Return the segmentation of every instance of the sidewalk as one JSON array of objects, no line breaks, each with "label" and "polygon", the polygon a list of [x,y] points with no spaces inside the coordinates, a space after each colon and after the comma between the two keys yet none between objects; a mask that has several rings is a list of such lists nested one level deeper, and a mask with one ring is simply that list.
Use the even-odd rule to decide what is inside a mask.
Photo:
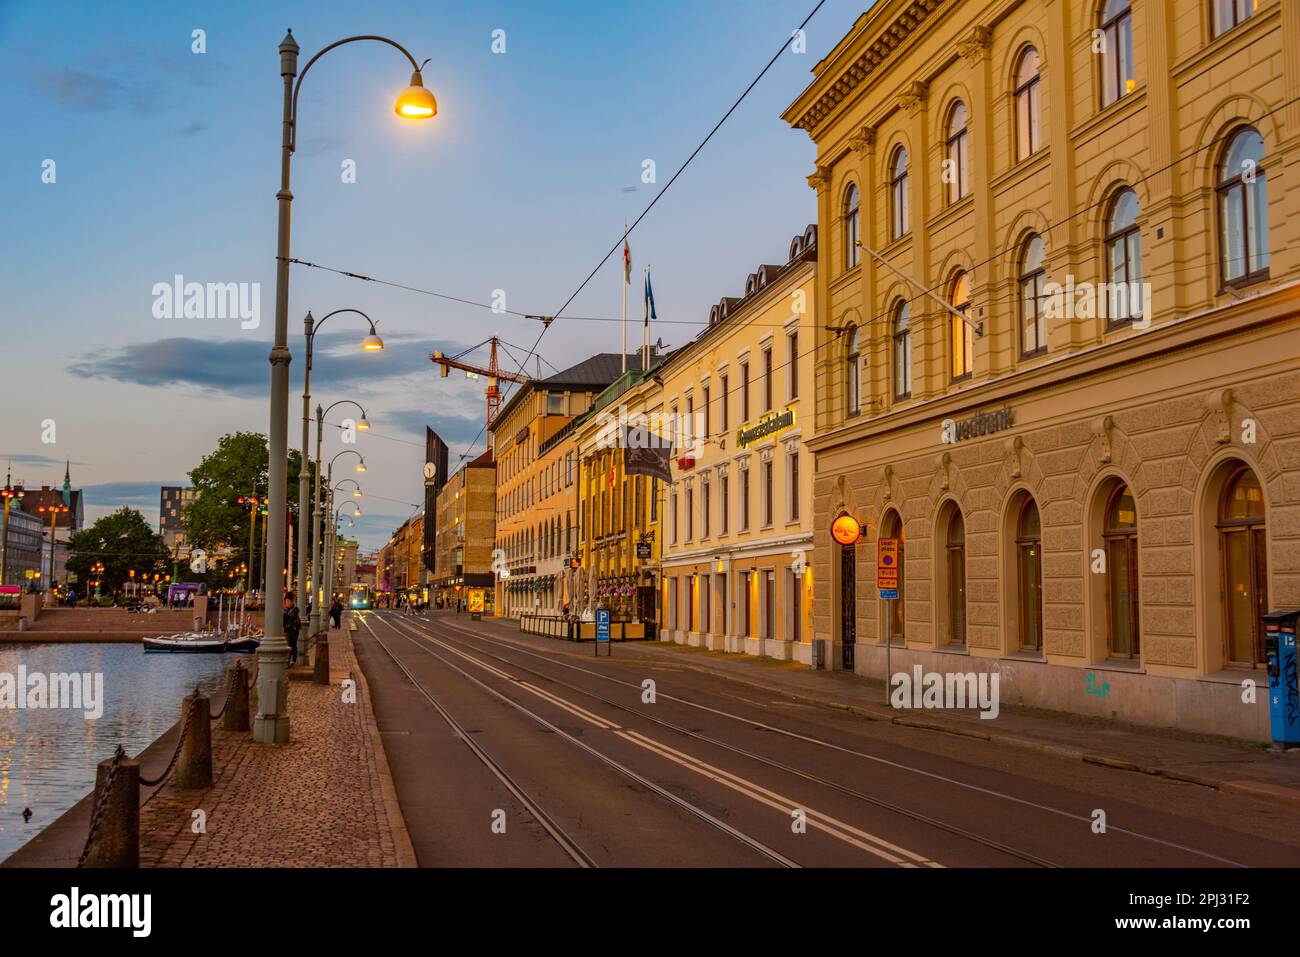
[{"label": "sidewalk", "polygon": [[[886,704],[884,682],[840,671],[814,671],[795,663],[661,642],[615,642],[614,657],[667,662],[807,703],[848,711],[863,718],[931,732],[963,736],[1123,770],[1148,774],[1300,807],[1300,749],[1280,754],[1253,742],[1129,724],[1080,715],[1003,704],[996,720],[980,719],[978,712],[941,709],[895,711]],[[592,646],[522,634],[515,623],[487,618],[481,624],[493,632],[529,646],[589,658]],[[459,622],[464,627],[478,627],[463,615]]]},{"label": "sidewalk", "polygon": [[[278,748],[253,743],[250,733],[224,732],[216,724],[212,733],[214,785],[206,791],[186,791],[165,783],[141,808],[141,867],[415,867],[415,858],[398,803],[370,701],[369,689],[356,662],[346,620],[343,628],[330,632],[331,685],[317,685],[308,680],[290,680],[289,695],[292,741]],[[351,677],[357,681],[356,703],[344,703],[342,681]],[[200,808],[206,816],[204,834],[193,833],[193,811]]]}]

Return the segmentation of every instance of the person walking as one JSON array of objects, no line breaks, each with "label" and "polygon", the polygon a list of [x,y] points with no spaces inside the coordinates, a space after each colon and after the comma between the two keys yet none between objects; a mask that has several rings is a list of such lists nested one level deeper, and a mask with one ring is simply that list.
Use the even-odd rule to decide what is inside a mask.
[{"label": "person walking", "polygon": [[329,613],[334,628],[341,628],[341,617],[343,610],[342,602],[336,597],[329,609]]},{"label": "person walking", "polygon": [[301,630],[301,621],[294,595],[290,593],[285,595],[283,618],[283,632],[290,649],[290,666],[296,663],[298,638]]}]

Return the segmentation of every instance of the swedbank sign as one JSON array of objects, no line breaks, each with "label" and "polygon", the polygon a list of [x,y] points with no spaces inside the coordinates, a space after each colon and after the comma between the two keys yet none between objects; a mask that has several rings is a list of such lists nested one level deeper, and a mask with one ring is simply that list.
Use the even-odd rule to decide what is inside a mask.
[{"label": "swedbank sign", "polygon": [[945,444],[951,444],[966,439],[980,437],[1013,427],[1014,415],[1012,408],[1008,405],[994,412],[979,412],[968,418],[960,420],[944,419],[941,424],[941,441]]}]

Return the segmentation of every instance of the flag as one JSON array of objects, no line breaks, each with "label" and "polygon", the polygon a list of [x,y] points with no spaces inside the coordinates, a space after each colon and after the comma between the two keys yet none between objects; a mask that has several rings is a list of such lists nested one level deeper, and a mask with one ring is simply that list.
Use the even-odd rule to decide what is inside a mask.
[{"label": "flag", "polygon": [[632,264],[631,262],[630,249],[627,238],[627,228],[625,224],[625,240],[623,254],[625,277],[625,285],[630,285],[631,269]]},{"label": "flag", "polygon": [[644,317],[645,315],[644,324],[647,329],[651,320],[657,318],[655,311],[655,306],[649,271],[647,268],[645,279],[645,283],[644,298],[645,302]]}]

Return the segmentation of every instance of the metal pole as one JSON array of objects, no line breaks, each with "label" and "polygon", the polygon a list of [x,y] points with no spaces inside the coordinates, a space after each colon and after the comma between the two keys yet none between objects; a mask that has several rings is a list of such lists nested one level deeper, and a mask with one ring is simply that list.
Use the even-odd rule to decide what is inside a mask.
[{"label": "metal pole", "polygon": [[51,508],[51,525],[50,529],[51,537],[51,547],[49,571],[48,588],[53,601],[54,587],[54,576],[56,544],[56,529],[57,511]]},{"label": "metal pole", "polygon": [[313,597],[312,612],[309,619],[308,640],[318,633],[320,628],[321,580],[321,555],[323,530],[321,511],[321,451],[323,420],[323,409],[318,405],[316,411],[317,424],[315,454],[314,499],[311,544],[312,552],[311,577]]},{"label": "metal pole", "polygon": [[[255,503],[250,503],[250,525],[246,585],[245,591],[251,591],[252,587],[255,565],[255,536],[257,507]],[[255,494],[249,498],[255,498]]]},{"label": "metal pole", "polygon": [[[304,319],[305,339],[305,357],[302,418],[302,435],[300,451],[298,549],[296,570],[297,578],[296,600],[301,613],[306,610],[307,552],[309,545],[309,465],[311,461],[309,453],[310,403],[310,379],[312,364],[313,330],[314,320],[310,310]],[[313,631],[309,626],[305,640],[309,641]]]},{"label": "metal pole", "polygon": [[0,584],[5,584],[7,577],[7,539],[11,499],[10,495],[6,493],[3,509],[3,529],[0,533]]},{"label": "metal pole", "polygon": [[891,661],[892,641],[892,603],[893,599],[886,599],[886,658],[885,681],[885,702],[890,705],[890,685],[892,669]]},{"label": "metal pole", "polygon": [[[269,540],[283,545],[285,536],[287,497],[287,431],[290,352],[287,343],[291,204],[290,177],[292,152],[294,79],[297,74],[298,45],[289,32],[279,46],[283,91],[281,185],[277,194],[278,214],[274,345],[270,353],[269,481],[270,515]],[[287,711],[287,677],[289,649],[283,634],[283,620],[269,599],[282,587],[284,554],[278,546],[269,553],[264,570],[265,592],[265,636],[258,649],[258,710],[252,735],[257,743],[284,744],[290,740],[290,721]]]}]

